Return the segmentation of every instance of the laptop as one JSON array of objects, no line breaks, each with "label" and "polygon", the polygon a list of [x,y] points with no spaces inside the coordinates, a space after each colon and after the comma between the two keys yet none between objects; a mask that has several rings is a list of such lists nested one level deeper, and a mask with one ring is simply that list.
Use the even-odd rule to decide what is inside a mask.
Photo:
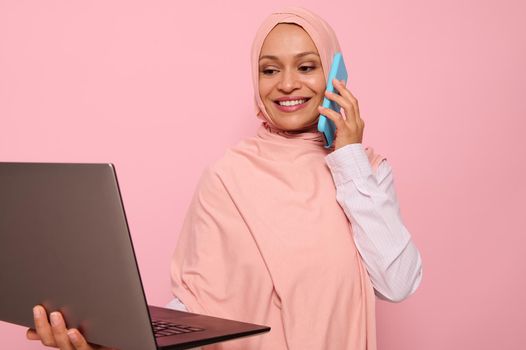
[{"label": "laptop", "polygon": [[78,328],[89,342],[124,350],[186,349],[247,336],[257,335],[270,331],[269,327],[147,305],[113,164],[27,163],[0,163],[0,320],[28,327],[34,328],[32,309],[34,305],[41,304],[50,312],[57,310],[63,314],[69,328]]}]

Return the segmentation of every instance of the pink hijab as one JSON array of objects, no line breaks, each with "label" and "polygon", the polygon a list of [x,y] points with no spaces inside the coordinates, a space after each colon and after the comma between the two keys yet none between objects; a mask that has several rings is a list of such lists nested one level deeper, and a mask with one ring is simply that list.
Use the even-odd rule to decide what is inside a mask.
[{"label": "pink hijab", "polygon": [[[172,291],[191,311],[272,326],[270,333],[215,345],[212,349],[261,349],[282,350],[333,349],[376,350],[374,290],[353,240],[352,226],[337,202],[334,182],[324,159],[328,153],[318,133],[289,133],[276,129],[266,111],[258,94],[258,57],[265,37],[277,23],[295,23],[303,27],[313,40],[321,56],[324,72],[328,71],[333,53],[340,49],[336,37],[329,25],[316,15],[302,8],[288,8],[268,16],[258,31],[252,49],[252,65],[257,113],[263,124],[256,136],[240,142],[204,172],[188,210],[172,261]],[[383,158],[367,147],[366,151],[374,171]]]}]

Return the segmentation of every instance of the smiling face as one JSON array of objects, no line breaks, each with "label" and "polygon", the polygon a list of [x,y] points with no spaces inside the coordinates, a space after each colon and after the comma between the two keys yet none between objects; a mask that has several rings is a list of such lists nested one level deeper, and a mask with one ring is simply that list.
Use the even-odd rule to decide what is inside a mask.
[{"label": "smiling face", "polygon": [[259,57],[259,93],[267,112],[279,129],[290,131],[300,131],[315,130],[319,114],[317,108],[322,102],[326,85],[320,58],[316,46],[305,30],[298,25],[281,23],[275,26],[264,40]]}]

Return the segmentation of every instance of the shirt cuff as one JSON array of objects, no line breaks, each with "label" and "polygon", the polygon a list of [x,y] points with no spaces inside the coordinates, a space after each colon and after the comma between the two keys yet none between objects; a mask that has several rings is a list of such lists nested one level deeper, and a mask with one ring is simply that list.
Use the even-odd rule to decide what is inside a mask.
[{"label": "shirt cuff", "polygon": [[372,174],[372,169],[368,158],[362,143],[355,143],[353,144],[349,144],[334,151],[325,157],[326,162],[332,174],[336,186],[338,186],[354,179],[361,178],[365,178]]}]

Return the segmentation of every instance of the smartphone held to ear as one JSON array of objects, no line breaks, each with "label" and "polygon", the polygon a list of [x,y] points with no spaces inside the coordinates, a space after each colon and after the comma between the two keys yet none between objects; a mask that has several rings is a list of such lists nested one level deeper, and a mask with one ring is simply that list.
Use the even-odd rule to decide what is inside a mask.
[{"label": "smartphone held to ear", "polygon": [[[342,80],[347,82],[348,74],[344,63],[342,54],[338,51],[334,56],[330,71],[329,72],[326,90],[338,94],[333,85],[333,79]],[[330,148],[334,142],[336,127],[334,123],[330,119],[323,115],[320,115],[318,122],[318,131],[321,132],[325,140],[325,148]],[[325,97],[322,104],[323,107],[332,109],[338,113],[340,112],[340,107],[337,103],[332,101]]]}]

